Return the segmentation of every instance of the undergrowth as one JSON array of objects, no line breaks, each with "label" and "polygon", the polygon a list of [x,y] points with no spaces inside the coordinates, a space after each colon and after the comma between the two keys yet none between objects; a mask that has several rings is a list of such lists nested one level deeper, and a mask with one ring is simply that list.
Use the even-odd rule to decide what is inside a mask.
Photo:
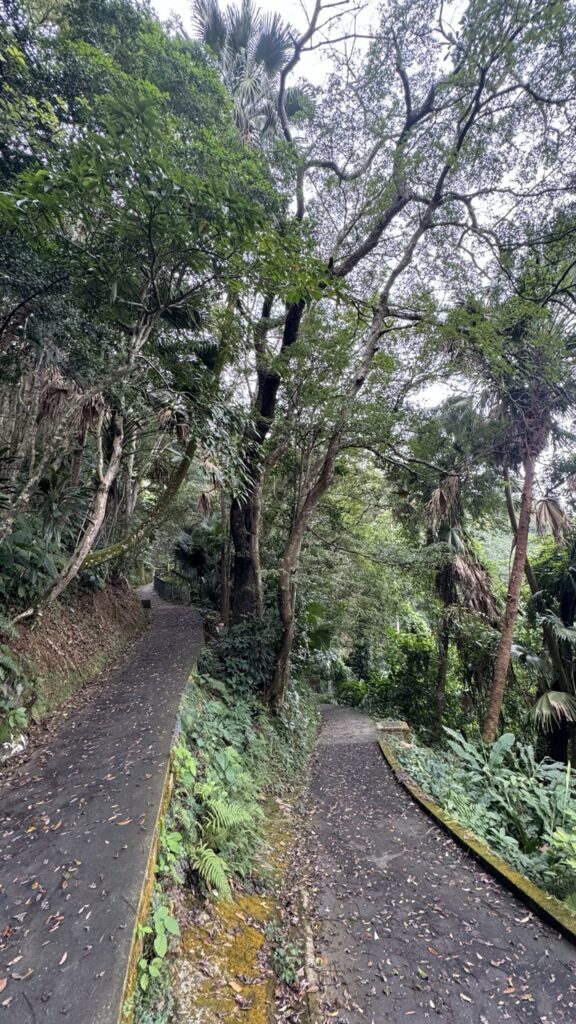
[{"label": "undergrowth", "polygon": [[481,838],[513,868],[552,895],[564,901],[569,909],[576,913],[576,785],[570,768],[549,759],[537,761],[531,744],[523,744],[511,733],[503,735],[491,746],[471,744],[455,731],[446,728],[448,751],[441,751],[416,744],[395,743],[394,748],[397,758],[420,785],[450,816]]},{"label": "undergrowth", "polygon": [[[185,891],[192,891],[203,899],[230,899],[236,887],[266,887],[266,869],[261,865],[265,831],[265,800],[270,795],[281,796],[295,790],[304,779],[317,728],[317,699],[306,687],[294,685],[283,707],[271,715],[257,695],[244,688],[230,687],[221,680],[202,673],[192,676],[181,706],[176,743],[172,751],[173,794],[160,832],[153,908],[146,926],[134,1005],[134,1024],[162,1024],[170,1019],[171,997],[167,981],[166,958],[172,934],[177,939],[177,923],[171,909]],[[157,943],[158,910],[175,924],[164,928],[166,942]]]}]

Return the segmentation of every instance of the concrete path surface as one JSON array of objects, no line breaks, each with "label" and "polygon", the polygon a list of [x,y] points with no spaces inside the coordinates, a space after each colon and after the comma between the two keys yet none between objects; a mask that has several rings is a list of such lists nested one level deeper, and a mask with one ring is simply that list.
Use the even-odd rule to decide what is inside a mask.
[{"label": "concrete path surface", "polygon": [[574,1024],[576,1020],[576,947],[539,921],[528,909],[491,877],[418,808],[396,781],[378,749],[375,728],[369,719],[349,709],[326,707],[311,779],[312,832],[308,841],[317,916],[317,950],[324,958],[329,987],[323,1007],[330,1024],[392,1024],[440,1021],[444,1024]]},{"label": "concrete path surface", "polygon": [[149,630],[139,639],[81,709],[64,722],[49,744],[36,750],[25,764],[4,778],[0,796],[0,1023],[4,1013],[7,1024],[117,1024],[140,891],[149,855],[179,703],[187,679],[203,640],[200,615],[188,607],[168,605],[146,592],[152,599],[152,620]]}]

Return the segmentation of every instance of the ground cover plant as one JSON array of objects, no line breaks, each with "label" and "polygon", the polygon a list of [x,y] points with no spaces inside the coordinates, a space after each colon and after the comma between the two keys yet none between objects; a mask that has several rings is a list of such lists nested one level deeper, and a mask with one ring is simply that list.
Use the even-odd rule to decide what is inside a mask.
[{"label": "ground cover plant", "polygon": [[520,742],[512,733],[505,733],[492,745],[472,744],[454,730],[446,729],[446,749],[433,749],[414,742],[410,744],[395,742],[394,750],[401,763],[418,783],[448,814],[483,840],[512,867],[549,893],[566,902],[569,909],[576,913],[576,861],[574,857],[576,834],[576,785],[571,768],[549,759],[536,760],[532,744]]},{"label": "ground cover plant", "polygon": [[[134,999],[135,1020],[140,1024],[157,1024],[169,1019],[172,998],[167,957],[171,940],[175,945],[180,934],[175,907],[180,906],[187,892],[202,900],[233,900],[235,891],[265,891],[269,877],[265,862],[268,797],[288,795],[304,782],[318,724],[317,699],[305,685],[295,686],[279,713],[271,716],[255,693],[229,686],[222,680],[199,672],[192,676],[181,706],[177,741],[172,750],[173,793],[160,831],[155,890],[150,915],[142,934],[143,947]],[[202,659],[213,664],[218,661],[218,640]],[[229,640],[224,651],[231,652]]]}]

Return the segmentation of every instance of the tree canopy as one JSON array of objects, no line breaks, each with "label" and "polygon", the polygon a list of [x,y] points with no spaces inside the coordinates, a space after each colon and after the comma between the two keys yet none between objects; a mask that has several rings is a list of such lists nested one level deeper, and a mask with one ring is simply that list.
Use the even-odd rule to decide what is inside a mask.
[{"label": "tree canopy", "polygon": [[[519,731],[551,727],[557,755],[567,757],[574,717],[572,561],[574,370],[576,11],[571,0],[468,0],[449,16],[438,0],[381,0],[365,33],[349,24],[346,5],[315,2],[302,32],[248,0],[226,9],[214,0],[193,3],[193,37],[132,0],[66,0],[48,5],[7,1],[0,17],[0,599],[5,622],[33,619],[48,603],[173,558],[228,629],[231,642],[249,628],[273,652],[258,694],[273,705],[283,703],[293,674],[309,670],[338,691],[386,713],[406,716],[437,742],[446,723],[492,740],[507,721]],[[327,74],[315,85],[298,76],[303,55],[322,50]]]}]

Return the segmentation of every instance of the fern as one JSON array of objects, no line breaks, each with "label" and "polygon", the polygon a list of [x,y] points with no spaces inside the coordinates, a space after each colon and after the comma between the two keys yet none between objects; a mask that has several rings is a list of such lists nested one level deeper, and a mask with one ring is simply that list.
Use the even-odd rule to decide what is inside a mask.
[{"label": "fern", "polygon": [[206,806],[206,812],[207,822],[210,828],[219,832],[230,832],[249,822],[251,817],[250,813],[241,805],[236,802],[213,799],[208,802]]},{"label": "fern", "polygon": [[219,898],[231,900],[231,891],[228,876],[228,866],[224,860],[208,846],[204,843],[200,843],[192,850],[191,863],[204,883],[210,888],[214,890]]}]

